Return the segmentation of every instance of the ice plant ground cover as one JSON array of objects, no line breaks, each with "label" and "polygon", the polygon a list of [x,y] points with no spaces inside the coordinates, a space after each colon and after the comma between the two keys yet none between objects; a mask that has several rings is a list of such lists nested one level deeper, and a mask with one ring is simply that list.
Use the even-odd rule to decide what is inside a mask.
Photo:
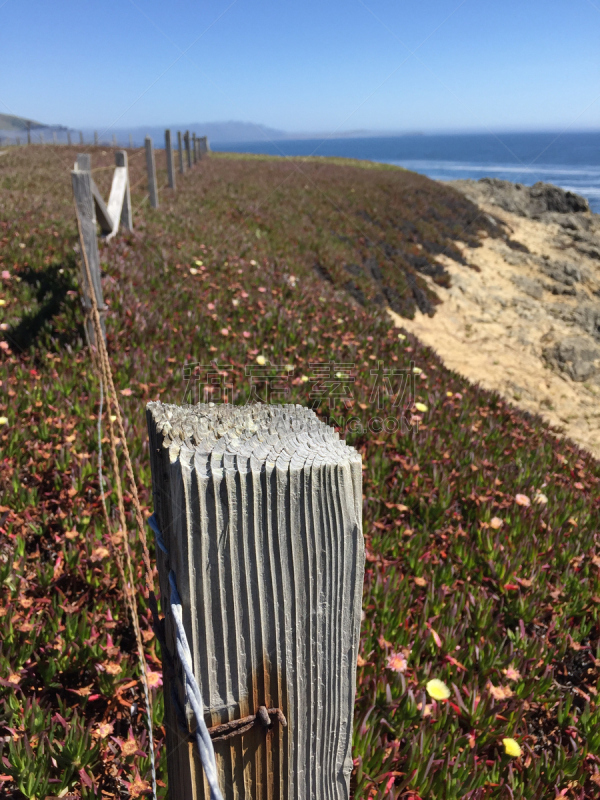
[{"label": "ice plant ground cover", "polygon": [[[436,301],[420,274],[447,281],[431,257],[445,249],[459,259],[453,240],[476,240],[479,228],[500,236],[465,199],[419,175],[339,161],[213,156],[179,181],[175,197],[164,190],[156,212],[144,202],[143,154],[133,151],[131,161],[135,231],[101,247],[109,348],[142,500],[149,515],[152,505],[144,407],[149,399],[183,402],[183,363],[225,366],[234,402],[244,402],[250,390],[245,366],[289,365],[290,402],[310,403],[312,362],[353,363],[353,407],[336,411],[337,422],[354,419],[347,439],[361,450],[364,462],[364,525],[367,559],[354,731],[354,798],[597,798],[600,793],[599,464],[533,418],[446,370],[432,352],[391,326],[378,294],[407,314]],[[149,789],[149,760],[134,641],[101,512],[97,467],[98,386],[85,345],[78,289],[77,240],[69,177],[75,148],[13,148],[0,162],[0,380],[0,797],[40,798],[76,790],[83,797],[136,797]],[[407,369],[412,360],[418,368],[412,418],[421,420],[418,435],[368,431],[368,420],[392,414],[375,408],[372,369]],[[143,633],[152,675],[160,796],[167,794],[159,649],[150,628],[139,574]],[[111,150],[91,149],[94,168],[115,163]],[[110,169],[94,173],[102,192],[107,193]],[[117,501],[106,483],[111,515]],[[131,498],[124,498],[133,532]]]}]

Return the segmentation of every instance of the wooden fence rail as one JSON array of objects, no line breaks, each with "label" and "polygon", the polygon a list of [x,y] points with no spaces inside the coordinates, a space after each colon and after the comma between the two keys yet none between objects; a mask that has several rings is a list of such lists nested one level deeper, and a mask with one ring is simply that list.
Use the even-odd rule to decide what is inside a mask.
[{"label": "wooden fence rail", "polygon": [[[170,797],[182,800],[209,798],[208,784],[191,740],[196,727],[176,647],[177,629],[169,602],[174,583],[181,599],[183,624],[215,753],[218,781],[224,800],[348,799],[350,791],[352,726],[364,571],[364,545],[361,522],[362,476],[360,455],[310,410],[299,406],[165,405],[153,401],[147,408],[157,539],[157,556],[162,603],[165,614],[164,691]],[[236,721],[246,730],[235,735]]]}]

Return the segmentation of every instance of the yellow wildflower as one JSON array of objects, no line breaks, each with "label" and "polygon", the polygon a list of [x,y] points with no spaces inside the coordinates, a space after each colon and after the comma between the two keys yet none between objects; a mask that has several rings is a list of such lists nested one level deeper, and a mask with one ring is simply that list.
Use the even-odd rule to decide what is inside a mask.
[{"label": "yellow wildflower", "polygon": [[438,679],[431,679],[426,685],[427,692],[434,700],[441,701],[448,699],[450,696],[450,691],[444,682]]},{"label": "yellow wildflower", "polygon": [[512,738],[503,738],[502,742],[504,746],[506,755],[517,758],[521,756],[522,750],[520,746],[516,740]]}]

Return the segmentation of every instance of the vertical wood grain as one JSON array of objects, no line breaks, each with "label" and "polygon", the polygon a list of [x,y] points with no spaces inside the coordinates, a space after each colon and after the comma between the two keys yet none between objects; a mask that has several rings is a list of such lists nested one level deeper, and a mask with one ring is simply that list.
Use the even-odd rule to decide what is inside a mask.
[{"label": "vertical wood grain", "polygon": [[[309,410],[298,406],[164,405],[158,402],[147,405],[155,511],[170,555],[157,558],[161,593],[167,589],[168,570],[173,568],[183,603],[183,618],[209,727],[255,713],[260,705],[282,709],[289,726],[274,723],[268,733],[258,725],[243,735],[215,745],[219,781],[225,800],[348,800],[350,789],[352,725],[364,571],[364,546],[361,523],[362,475],[360,455]],[[209,800],[208,787],[197,757],[191,754],[176,726],[170,686],[165,686],[169,782],[178,800]],[[174,652],[173,626],[168,604],[165,600],[167,646]],[[180,678],[175,679],[174,689],[182,700]],[[195,722],[187,713],[190,732]]]}]

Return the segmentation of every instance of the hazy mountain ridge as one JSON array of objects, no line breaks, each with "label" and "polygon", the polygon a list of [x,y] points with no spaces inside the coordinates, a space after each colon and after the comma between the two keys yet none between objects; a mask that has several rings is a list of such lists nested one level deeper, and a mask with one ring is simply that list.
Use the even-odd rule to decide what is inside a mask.
[{"label": "hazy mountain ridge", "polygon": [[134,146],[142,145],[146,136],[150,136],[157,147],[163,147],[165,129],[169,126],[173,133],[189,131],[199,136],[208,136],[209,142],[224,143],[308,139],[328,137],[341,138],[352,138],[403,135],[403,132],[362,130],[325,132],[321,131],[299,132],[291,132],[273,128],[260,124],[243,121],[198,122],[157,126],[158,125],[134,126],[127,128],[103,128],[99,126],[95,128],[85,127],[78,129],[60,125],[47,125],[12,115],[0,114],[0,132],[11,139],[26,131],[28,122],[38,135],[46,132],[51,135],[56,133],[58,142],[64,143],[67,139],[67,131],[71,132],[73,142],[79,141],[80,129],[87,144],[94,140],[94,134],[98,133],[99,143],[112,144],[114,135],[119,145],[128,145],[130,135]]}]

